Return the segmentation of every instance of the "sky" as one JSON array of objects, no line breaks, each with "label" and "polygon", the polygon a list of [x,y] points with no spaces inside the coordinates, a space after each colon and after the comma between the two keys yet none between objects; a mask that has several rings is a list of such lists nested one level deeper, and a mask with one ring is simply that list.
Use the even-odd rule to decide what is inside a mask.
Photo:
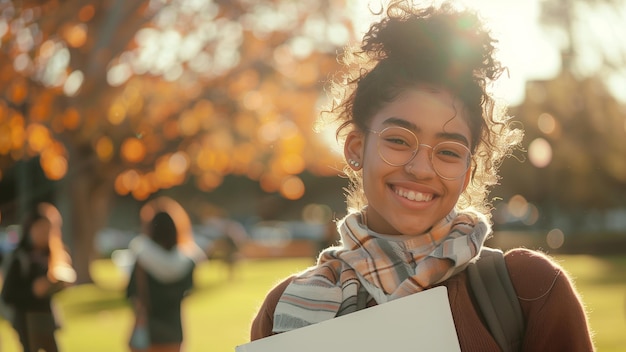
[{"label": "sky", "polygon": [[[462,2],[477,11],[499,42],[497,55],[500,60],[509,70],[508,75],[504,73],[492,88],[492,92],[496,98],[503,99],[510,105],[515,105],[521,103],[524,97],[525,85],[526,80],[543,79],[553,78],[560,71],[560,59],[558,49],[548,41],[538,24],[539,4],[537,0],[467,0]],[[356,25],[360,38],[372,20],[366,4],[371,1],[352,0],[356,21],[361,25]]]}]

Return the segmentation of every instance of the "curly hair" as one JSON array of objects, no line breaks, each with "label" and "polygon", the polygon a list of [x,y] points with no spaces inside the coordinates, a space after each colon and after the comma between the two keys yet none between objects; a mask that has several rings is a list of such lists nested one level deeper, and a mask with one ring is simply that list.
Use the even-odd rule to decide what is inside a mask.
[{"label": "curly hair", "polygon": [[[349,131],[355,129],[366,131],[373,116],[386,105],[392,102],[404,91],[423,83],[446,88],[463,103],[471,132],[472,170],[472,180],[456,204],[458,209],[474,208],[489,216],[491,206],[487,198],[490,188],[499,181],[498,169],[502,161],[521,141],[524,131],[512,127],[505,107],[498,106],[495,100],[487,91],[487,85],[497,79],[505,69],[494,57],[496,41],[485,28],[476,14],[468,10],[455,9],[450,3],[418,9],[408,0],[393,0],[388,6],[385,17],[372,25],[364,36],[360,47],[348,47],[340,59],[346,71],[340,79],[332,82],[331,93],[334,99],[326,113],[339,124],[336,134],[338,141],[342,142]],[[351,181],[348,190],[347,201],[349,209],[360,209],[367,203],[362,186],[360,172],[345,166],[345,172]]]}]

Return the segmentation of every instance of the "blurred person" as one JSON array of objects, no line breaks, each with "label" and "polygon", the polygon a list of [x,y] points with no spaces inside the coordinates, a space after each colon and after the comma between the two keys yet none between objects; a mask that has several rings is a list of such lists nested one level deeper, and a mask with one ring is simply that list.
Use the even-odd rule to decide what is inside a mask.
[{"label": "blurred person", "polygon": [[[498,107],[486,87],[505,70],[494,56],[496,42],[476,14],[448,3],[421,8],[411,1],[393,0],[379,20],[372,24],[359,47],[347,48],[343,62],[348,73],[332,86],[335,97],[328,112],[340,123],[337,134],[344,147],[345,171],[352,183],[348,191],[348,214],[337,223],[342,243],[322,251],[313,267],[287,278],[270,290],[252,323],[251,341],[308,326],[439,286],[445,285],[461,351],[501,351],[504,347],[489,328],[470,285],[467,268],[482,255],[485,240],[491,235],[489,188],[498,182],[498,165],[521,141],[522,131],[511,127],[505,110]],[[546,254],[518,247],[504,254],[504,260],[523,318],[523,331],[510,349],[528,351],[592,351],[594,346],[583,304],[568,275],[560,265]],[[415,312],[415,320],[433,319]],[[346,331],[346,338],[359,338],[350,333]],[[415,341],[415,349],[419,349],[420,341]]]},{"label": "blurred person", "polygon": [[205,258],[204,254],[193,240],[189,218],[183,207],[171,198],[160,197],[145,204],[140,211],[143,233],[131,241],[129,248],[136,258],[130,277],[125,296],[132,302],[135,315],[135,323],[129,344],[132,351],[180,351],[183,343],[183,331],[181,311],[181,302],[193,286],[193,274],[196,264]]},{"label": "blurred person", "polygon": [[54,206],[48,203],[39,203],[23,223],[21,237],[17,246],[11,254],[9,267],[2,290],[2,298],[12,309],[12,324],[18,335],[25,352],[34,352],[41,351],[52,352],[59,351],[55,337],[55,332],[60,325],[54,313],[52,302],[53,295],[76,281],[76,274],[71,265],[71,260],[62,243],[61,232],[62,219],[60,214]]},{"label": "blurred person", "polygon": [[249,236],[244,226],[237,221],[230,218],[225,210],[214,205],[205,204],[202,224],[207,231],[215,232],[209,237],[216,238],[207,250],[209,258],[223,261],[227,265],[229,281],[234,279],[236,265],[239,258],[241,249],[244,247],[249,238]]}]

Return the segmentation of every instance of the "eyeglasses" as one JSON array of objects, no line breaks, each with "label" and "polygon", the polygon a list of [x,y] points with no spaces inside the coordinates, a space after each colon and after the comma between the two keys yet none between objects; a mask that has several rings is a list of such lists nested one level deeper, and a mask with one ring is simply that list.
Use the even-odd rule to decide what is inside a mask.
[{"label": "eyeglasses", "polygon": [[466,173],[470,166],[471,160],[471,152],[468,147],[463,144],[452,141],[447,141],[441,142],[434,146],[419,143],[417,136],[411,131],[402,127],[391,126],[379,131],[368,131],[378,135],[378,152],[383,161],[392,166],[404,166],[411,162],[417,154],[420,147],[427,147],[431,149],[429,156],[432,166],[437,175],[443,179],[448,180],[453,180],[461,177]]}]

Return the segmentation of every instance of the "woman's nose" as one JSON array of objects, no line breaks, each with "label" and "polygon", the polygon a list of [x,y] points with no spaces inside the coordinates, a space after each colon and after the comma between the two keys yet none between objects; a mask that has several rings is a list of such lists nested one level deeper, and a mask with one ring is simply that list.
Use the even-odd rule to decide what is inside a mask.
[{"label": "woman's nose", "polygon": [[419,178],[430,177],[437,174],[434,169],[430,158],[431,148],[426,145],[420,145],[416,154],[412,160],[405,166],[406,171],[410,173]]}]

